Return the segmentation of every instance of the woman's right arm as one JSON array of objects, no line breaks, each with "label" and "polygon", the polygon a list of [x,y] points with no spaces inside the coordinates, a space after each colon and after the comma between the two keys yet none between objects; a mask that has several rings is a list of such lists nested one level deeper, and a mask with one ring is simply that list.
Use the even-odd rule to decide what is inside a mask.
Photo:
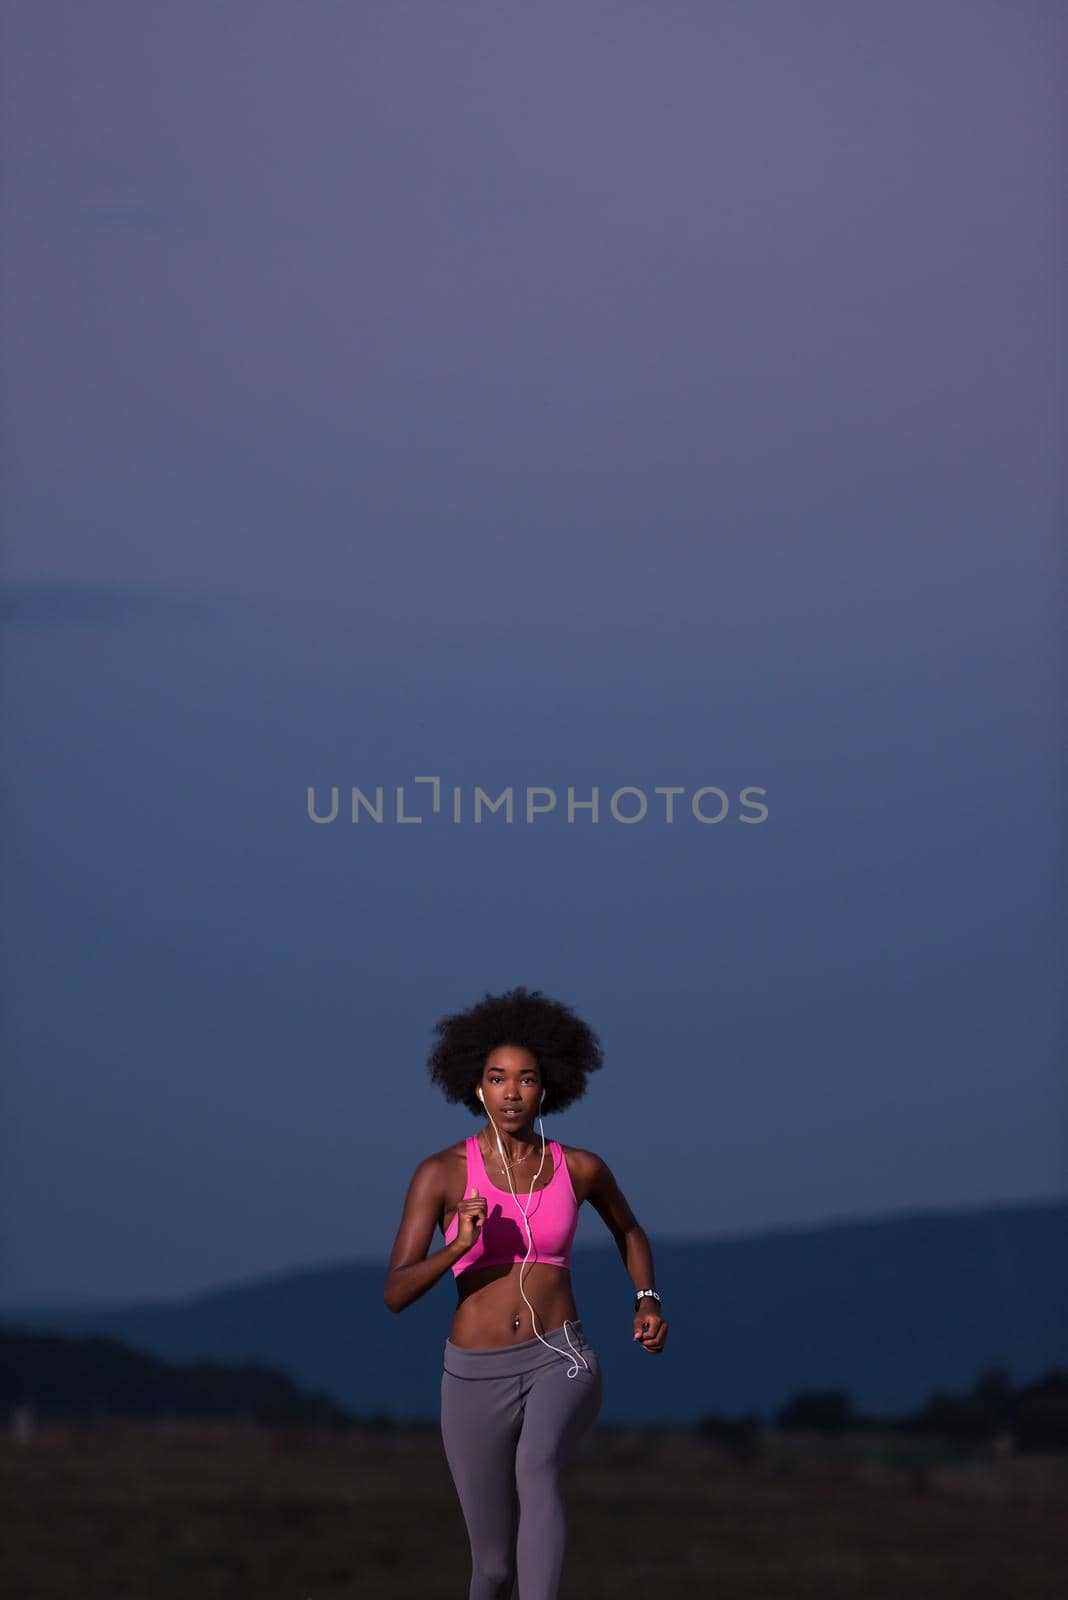
[{"label": "woman's right arm", "polygon": [[416,1169],[409,1186],[399,1227],[391,1254],[384,1285],[384,1300],[388,1309],[398,1313],[419,1298],[440,1279],[469,1247],[462,1227],[454,1240],[427,1256],[444,1203],[444,1182],[440,1158],[433,1156],[422,1161]]}]

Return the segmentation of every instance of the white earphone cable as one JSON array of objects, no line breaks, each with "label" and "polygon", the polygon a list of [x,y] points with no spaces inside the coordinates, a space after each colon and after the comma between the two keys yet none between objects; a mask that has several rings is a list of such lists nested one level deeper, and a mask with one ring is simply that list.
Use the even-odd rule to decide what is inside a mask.
[{"label": "white earphone cable", "polygon": [[[523,1289],[523,1274],[528,1263],[530,1252],[533,1248],[533,1238],[529,1222],[528,1214],[535,1183],[544,1166],[545,1146],[544,1125],[539,1111],[538,1120],[541,1124],[542,1150],[541,1161],[532,1181],[528,1196],[528,1206],[526,1210],[521,1206],[512,1179],[511,1172],[506,1160],[496,1123],[489,1111],[480,1089],[479,1096],[493,1125],[502,1162],[508,1179],[511,1192],[524,1221],[528,1237],[527,1253],[522,1263],[519,1278],[520,1292],[531,1313],[532,1324],[536,1337],[564,1360],[568,1359],[567,1355],[554,1346],[539,1333],[535,1325],[536,1314]],[[589,1371],[589,1365],[572,1344],[566,1321],[563,1326],[565,1338],[577,1362],[581,1362],[585,1369]],[[578,1365],[573,1362],[567,1377],[575,1377],[578,1372]]]}]

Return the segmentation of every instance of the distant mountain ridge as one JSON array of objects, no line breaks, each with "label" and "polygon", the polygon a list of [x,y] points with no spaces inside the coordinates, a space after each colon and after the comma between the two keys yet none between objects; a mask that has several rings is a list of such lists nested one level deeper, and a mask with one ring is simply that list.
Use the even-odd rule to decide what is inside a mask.
[{"label": "distant mountain ridge", "polygon": [[104,1334],[80,1335],[50,1331],[29,1332],[0,1326],[0,1404],[9,1412],[27,1406],[38,1420],[70,1419],[95,1420],[117,1416],[154,1419],[254,1419],[266,1424],[331,1424],[349,1421],[349,1414],[327,1395],[306,1393],[285,1373],[257,1363],[228,1364],[210,1361],[169,1362]]},{"label": "distant mountain ridge", "polygon": [[[712,1241],[653,1238],[657,1277],[671,1331],[664,1355],[652,1357],[632,1344],[632,1286],[614,1246],[576,1249],[571,1275],[582,1324],[601,1357],[605,1383],[602,1417],[611,1421],[695,1421],[706,1412],[772,1411],[801,1389],[846,1389],[860,1408],[876,1413],[910,1410],[937,1388],[966,1388],[986,1367],[1004,1365],[1019,1384],[1068,1361],[1068,1199],[843,1221]],[[19,1306],[0,1310],[0,1325],[113,1335],[170,1360],[261,1361],[282,1369],[305,1387],[324,1392],[352,1411],[422,1419],[438,1414],[442,1354],[454,1303],[451,1273],[399,1316],[386,1311],[382,1299],[385,1260],[286,1273],[173,1302],[117,1306]]]}]

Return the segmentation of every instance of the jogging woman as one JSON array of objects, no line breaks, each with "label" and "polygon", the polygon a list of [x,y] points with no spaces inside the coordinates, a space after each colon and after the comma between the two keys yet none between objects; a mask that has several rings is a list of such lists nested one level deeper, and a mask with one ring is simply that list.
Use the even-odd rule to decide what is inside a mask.
[{"label": "jogging woman", "polygon": [[[569,1270],[579,1206],[589,1200],[615,1240],[634,1286],[633,1340],[649,1355],[663,1351],[668,1325],[662,1318],[649,1242],[604,1160],[591,1152],[536,1135],[535,1120],[561,1111],[584,1095],[588,1073],[603,1066],[601,1046],[592,1030],[563,1003],[521,986],[438,1021],[428,1071],[449,1102],[462,1102],[482,1122],[478,1132],[423,1159],[412,1175],[385,1282],[386,1307],[399,1313],[452,1270],[459,1298],[444,1348],[440,1429],[472,1552],[469,1600],[509,1600],[518,1578],[520,1600],[557,1600],[567,1538],[561,1471],[600,1411],[603,1391],[601,1364],[579,1321]],[[427,1255],[439,1227],[445,1243]]]}]

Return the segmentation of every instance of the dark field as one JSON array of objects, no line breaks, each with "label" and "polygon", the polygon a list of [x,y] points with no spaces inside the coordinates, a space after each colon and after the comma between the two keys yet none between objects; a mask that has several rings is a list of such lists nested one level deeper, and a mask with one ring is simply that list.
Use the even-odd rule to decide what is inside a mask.
[{"label": "dark field", "polygon": [[[43,1429],[26,1441],[0,1440],[0,1584],[15,1600],[347,1600],[356,1596],[466,1600],[469,1571],[465,1529],[435,1430],[376,1431],[338,1436],[202,1427]],[[936,1473],[838,1467],[794,1457],[739,1465],[694,1437],[610,1433],[604,1427],[568,1468],[569,1552],[560,1600],[615,1600],[622,1595],[649,1594],[660,1600],[936,1600],[1060,1600],[1068,1591],[1068,1528],[1064,1458],[1032,1457]]]}]

